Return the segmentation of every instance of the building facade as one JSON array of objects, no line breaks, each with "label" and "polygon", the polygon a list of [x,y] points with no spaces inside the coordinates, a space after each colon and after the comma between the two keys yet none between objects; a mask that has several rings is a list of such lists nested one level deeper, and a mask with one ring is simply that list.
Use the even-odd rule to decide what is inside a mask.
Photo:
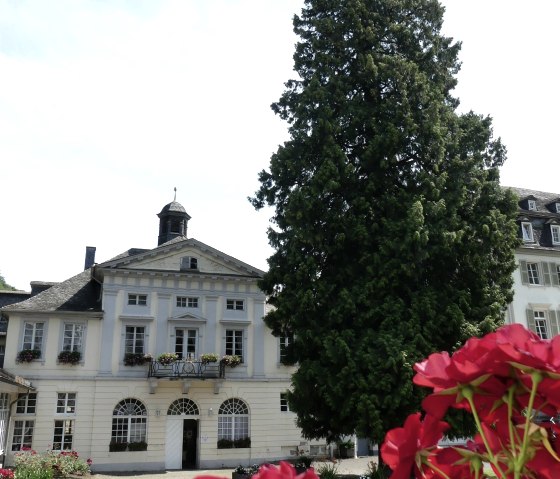
[{"label": "building facade", "polygon": [[86,270],[20,303],[4,307],[3,312],[9,319],[4,364],[6,372],[26,377],[36,390],[21,394],[14,406],[7,435],[8,465],[15,451],[27,446],[37,450],[77,450],[82,457],[92,457],[94,471],[183,469],[228,467],[290,457],[303,450],[308,453],[325,453],[325,444],[304,442],[285,399],[294,367],[282,364],[283,347],[290,338],[275,338],[264,323],[266,297],[257,284],[263,272],[186,235],[189,216],[181,205],[174,201],[162,209],[156,249],[132,249],[102,264],[93,264],[92,247],[86,253]]},{"label": "building facade", "polygon": [[510,323],[520,323],[537,333],[542,339],[548,339],[560,333],[560,194],[517,188],[510,188],[519,196],[518,213],[519,234],[522,243],[517,249],[515,254],[518,267],[514,273],[514,298],[507,311],[506,321]]}]

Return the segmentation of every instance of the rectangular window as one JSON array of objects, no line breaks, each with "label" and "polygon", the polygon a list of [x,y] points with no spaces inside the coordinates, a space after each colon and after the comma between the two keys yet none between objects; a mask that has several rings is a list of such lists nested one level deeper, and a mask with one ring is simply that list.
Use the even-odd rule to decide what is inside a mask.
[{"label": "rectangular window", "polygon": [[27,394],[19,394],[16,406],[16,414],[35,414],[36,412],[37,397],[37,393],[31,393]]},{"label": "rectangular window", "polygon": [[532,224],[529,222],[523,222],[521,223],[522,233],[522,238],[524,242],[532,242],[533,240],[533,233]]},{"label": "rectangular window", "polygon": [[146,431],[147,423],[145,417],[136,417],[126,416],[124,417],[113,417],[112,424],[112,433],[111,440],[118,443],[127,442],[146,442]]},{"label": "rectangular window", "polygon": [[226,301],[226,309],[229,310],[235,310],[240,311],[244,310],[244,300],[228,299]]},{"label": "rectangular window", "polygon": [[242,363],[244,362],[243,353],[243,330],[226,330],[226,340],[225,355],[236,355],[240,357]]},{"label": "rectangular window", "polygon": [[84,328],[84,324],[78,324],[68,323],[64,325],[63,340],[63,351],[76,351],[81,352],[82,350]]},{"label": "rectangular window", "polygon": [[289,364],[290,362],[288,358],[288,347],[292,344],[293,340],[293,334],[289,334],[279,337],[279,350],[280,354],[279,355],[280,363],[285,364]]},{"label": "rectangular window", "polygon": [[56,451],[72,450],[73,435],[74,429],[74,420],[55,420],[54,427],[54,431],[52,449]]},{"label": "rectangular window", "polygon": [[280,393],[280,410],[284,412],[288,412],[289,411],[289,407],[287,399],[287,394],[285,393]]},{"label": "rectangular window", "polygon": [[548,329],[547,324],[546,311],[534,311],[535,326],[535,330],[538,336],[542,339],[549,339]]},{"label": "rectangular window", "polygon": [[125,353],[144,354],[145,331],[145,327],[141,326],[126,326],[125,339]]},{"label": "rectangular window", "polygon": [[34,422],[33,420],[14,420],[14,426],[11,450],[14,451],[19,451],[23,449],[31,449],[33,436]]},{"label": "rectangular window", "polygon": [[176,306],[179,307],[198,308],[198,298],[196,297],[177,297],[177,299]]},{"label": "rectangular window", "polygon": [[25,323],[24,328],[24,333],[23,340],[22,349],[28,349],[33,350],[33,349],[41,351],[44,333],[44,322],[34,322],[32,323]]},{"label": "rectangular window", "polygon": [[556,225],[551,225],[552,243],[556,245],[560,244],[560,226]]},{"label": "rectangular window", "polygon": [[558,203],[555,203],[556,211],[558,213],[560,213],[560,203],[556,202]]},{"label": "rectangular window", "polygon": [[197,356],[197,329],[176,329],[175,348],[175,352],[183,358],[190,359],[195,359]]},{"label": "rectangular window", "polygon": [[76,413],[76,393],[57,393],[57,400],[56,413],[59,414],[72,414],[72,415]]},{"label": "rectangular window", "polygon": [[538,268],[538,264],[536,263],[527,263],[527,267],[529,282],[529,284],[537,285],[540,284]]},{"label": "rectangular window", "polygon": [[147,295],[143,294],[128,294],[128,305],[132,305],[145,306],[147,305]]},{"label": "rectangular window", "polygon": [[537,209],[536,201],[534,200],[529,199],[528,202],[528,209],[534,211],[538,210]]}]

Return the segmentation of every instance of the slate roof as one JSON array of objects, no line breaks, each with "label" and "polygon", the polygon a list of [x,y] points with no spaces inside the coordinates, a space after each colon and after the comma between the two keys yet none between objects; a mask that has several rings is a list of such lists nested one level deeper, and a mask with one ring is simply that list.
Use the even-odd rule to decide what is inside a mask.
[{"label": "slate roof", "polygon": [[510,189],[518,195],[521,200],[528,198],[534,199],[537,206],[537,211],[520,208],[524,212],[531,214],[538,213],[542,213],[556,217],[560,217],[560,215],[548,207],[551,203],[560,202],[560,194],[558,193],[545,192],[523,188],[509,187],[505,187],[506,189]]},{"label": "slate roof", "polygon": [[167,213],[180,213],[185,214],[190,220],[190,217],[183,206],[179,203],[175,201],[172,202],[164,206],[160,213],[157,215],[160,216],[164,215]]},{"label": "slate roof", "polygon": [[3,308],[6,311],[39,311],[43,312],[54,311],[101,312],[100,293],[100,288],[99,284],[91,279],[91,269],[87,269],[79,274],[65,281],[56,284],[44,291],[22,302]]}]

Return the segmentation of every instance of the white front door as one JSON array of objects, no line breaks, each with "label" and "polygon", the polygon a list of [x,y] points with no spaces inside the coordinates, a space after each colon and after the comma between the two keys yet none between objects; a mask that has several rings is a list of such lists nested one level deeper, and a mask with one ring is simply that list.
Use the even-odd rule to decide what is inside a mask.
[{"label": "white front door", "polygon": [[165,461],[165,469],[182,469],[182,455],[183,433],[183,416],[167,416],[166,429]]}]

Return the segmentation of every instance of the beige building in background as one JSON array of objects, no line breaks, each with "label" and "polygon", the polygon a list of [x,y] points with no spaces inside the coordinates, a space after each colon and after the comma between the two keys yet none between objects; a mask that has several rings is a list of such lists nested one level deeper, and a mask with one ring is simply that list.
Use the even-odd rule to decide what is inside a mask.
[{"label": "beige building in background", "polygon": [[[290,339],[274,337],[264,323],[266,297],[257,284],[263,272],[187,236],[188,213],[175,200],[161,210],[158,246],[153,249],[132,249],[109,261],[94,265],[95,248],[87,248],[85,271],[22,302],[2,308],[9,321],[4,362],[5,371],[25,377],[36,390],[21,394],[11,413],[7,437],[7,464],[21,447],[30,447],[38,451],[74,449],[83,457],[92,457],[94,471],[214,468],[271,461],[301,453],[325,454],[325,444],[304,441],[285,400],[293,367],[282,364],[283,347]],[[217,362],[204,363],[203,354],[216,353],[218,357],[238,355],[242,363],[234,367]],[[155,361],[161,353],[177,353],[181,359],[166,366]],[[37,357],[23,361],[31,349]]]}]

